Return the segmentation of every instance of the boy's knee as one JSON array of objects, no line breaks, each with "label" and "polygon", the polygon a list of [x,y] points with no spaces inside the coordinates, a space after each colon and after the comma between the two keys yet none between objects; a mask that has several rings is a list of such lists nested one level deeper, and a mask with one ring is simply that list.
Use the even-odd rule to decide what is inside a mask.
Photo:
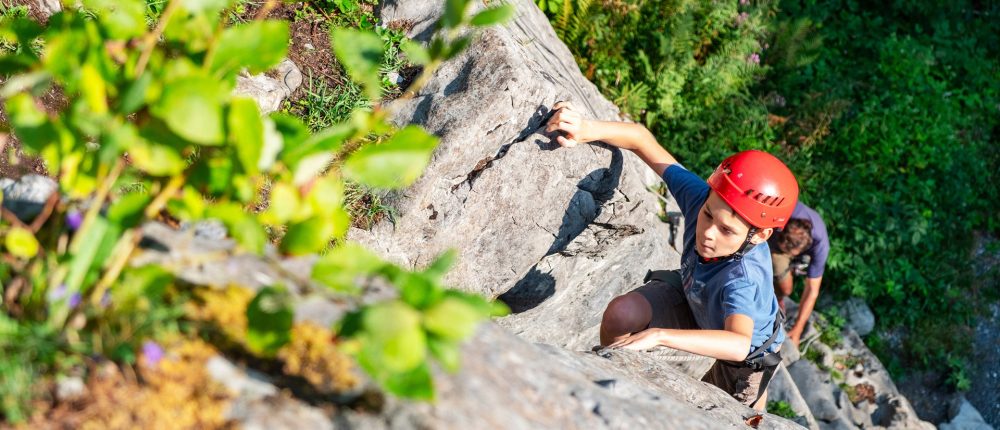
[{"label": "boy's knee", "polygon": [[651,306],[645,298],[641,295],[633,292],[614,298],[608,305],[603,315],[602,322],[602,327],[618,332],[622,334],[637,332],[648,326],[652,316],[652,311]]}]

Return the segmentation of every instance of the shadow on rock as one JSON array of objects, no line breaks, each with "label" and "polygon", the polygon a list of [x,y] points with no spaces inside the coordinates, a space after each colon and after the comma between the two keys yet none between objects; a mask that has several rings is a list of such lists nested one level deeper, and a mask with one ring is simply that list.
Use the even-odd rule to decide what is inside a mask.
[{"label": "shadow on rock", "polygon": [[555,291],[555,279],[551,274],[542,272],[538,270],[537,265],[532,267],[530,271],[509,290],[497,298],[509,306],[512,313],[520,313],[532,309],[540,304],[553,295]]},{"label": "shadow on rock", "polygon": [[[563,216],[562,223],[552,243],[545,256],[561,252],[601,214],[602,205],[613,197],[615,190],[619,185],[623,163],[623,157],[620,150],[612,149],[612,159],[609,167],[595,170],[582,179],[577,185],[578,189],[571,199]],[[556,289],[556,281],[552,274],[541,272],[536,264],[513,287],[497,298],[510,307],[512,313],[520,313],[535,308],[554,294]]]}]

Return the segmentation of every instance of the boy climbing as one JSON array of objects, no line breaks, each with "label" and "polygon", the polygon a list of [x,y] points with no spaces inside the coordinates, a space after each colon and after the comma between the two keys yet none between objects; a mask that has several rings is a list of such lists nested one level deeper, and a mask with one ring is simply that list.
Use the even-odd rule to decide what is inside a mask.
[{"label": "boy climbing", "polygon": [[678,203],[689,227],[685,229],[681,268],[674,271],[658,271],[642,286],[611,301],[605,310],[600,329],[600,345],[642,350],[665,346],[718,359],[702,380],[719,387],[744,404],[763,411],[766,400],[766,387],[780,359],[777,353],[784,338],[782,319],[772,285],[772,267],[767,241],[774,230],[785,225],[797,200],[798,186],[793,174],[775,157],[760,151],[745,151],[726,158],[706,182],[684,168],[663,148],[646,128],[638,124],[588,120],[563,101],[552,108],[556,111],[548,123],[547,132],[562,132],[556,139],[562,147],[573,147],[581,143],[601,141],[616,147],[633,151],[663,179]]},{"label": "boy climbing", "polygon": [[793,289],[793,275],[805,275],[804,287],[800,300],[798,314],[794,324],[788,332],[788,339],[797,345],[810,315],[814,308],[818,296],[830,245],[824,221],[815,210],[800,202],[797,203],[785,228],[775,233],[769,241],[773,267],[775,293],[782,310],[784,310],[784,298],[790,295]]}]

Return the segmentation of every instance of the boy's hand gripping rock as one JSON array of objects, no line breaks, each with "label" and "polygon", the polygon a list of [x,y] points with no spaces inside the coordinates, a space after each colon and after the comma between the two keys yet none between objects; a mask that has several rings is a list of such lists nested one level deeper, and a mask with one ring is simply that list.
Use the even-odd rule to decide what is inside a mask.
[{"label": "boy's hand gripping rock", "polygon": [[574,108],[569,102],[558,102],[553,107],[554,113],[547,123],[546,133],[561,132],[556,137],[557,143],[564,147],[573,147],[580,143],[585,143],[590,141],[587,135],[588,121],[578,112]]}]

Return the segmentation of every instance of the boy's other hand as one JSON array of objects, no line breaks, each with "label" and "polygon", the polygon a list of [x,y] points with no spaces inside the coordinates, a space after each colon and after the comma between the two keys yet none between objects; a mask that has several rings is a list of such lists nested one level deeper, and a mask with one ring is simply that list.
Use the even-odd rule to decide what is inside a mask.
[{"label": "boy's other hand", "polygon": [[559,132],[563,132],[556,136],[557,143],[564,147],[573,147],[580,143],[585,143],[591,140],[587,136],[588,121],[568,102],[558,102],[553,107],[554,113],[547,123],[546,133]]},{"label": "boy's other hand", "polygon": [[610,348],[620,348],[634,350],[648,350],[664,344],[661,342],[663,335],[662,330],[655,328],[651,328],[633,334],[617,341],[608,346]]}]

